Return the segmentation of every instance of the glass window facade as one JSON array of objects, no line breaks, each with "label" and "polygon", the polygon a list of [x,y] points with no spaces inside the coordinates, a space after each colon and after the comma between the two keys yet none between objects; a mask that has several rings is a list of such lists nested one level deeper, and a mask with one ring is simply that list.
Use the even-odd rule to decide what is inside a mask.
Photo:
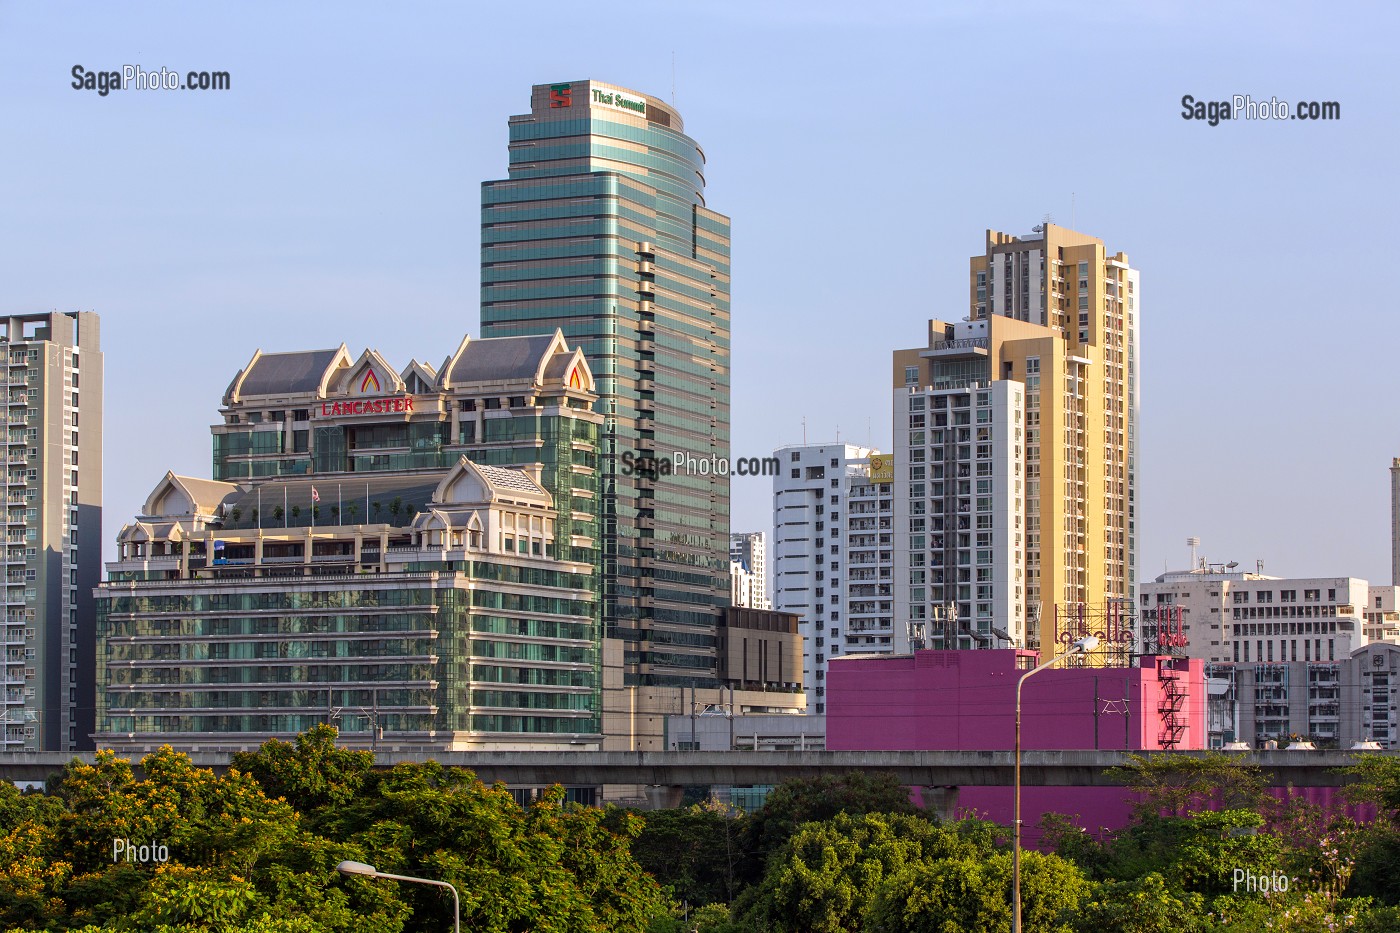
[{"label": "glass window facade", "polygon": [[[671,125],[670,115],[649,104],[652,120],[587,105],[589,85],[573,85],[573,105],[511,120],[509,177],[482,187],[482,332],[485,337],[562,332],[587,356],[600,392],[597,411],[607,416],[600,435],[596,489],[580,490],[576,498],[596,497],[600,509],[604,624],[609,635],[625,640],[624,679],[629,684],[707,685],[717,682],[717,628],[729,597],[729,477],[701,474],[693,465],[730,457],[730,387],[729,220],[704,206],[704,155],[695,141]],[[678,459],[669,472],[626,469],[624,457]]]},{"label": "glass window facade", "polygon": [[[333,718],[350,733],[369,729],[372,719],[398,742],[453,732],[584,736],[599,733],[598,650],[591,574],[492,560],[467,560],[451,571],[368,574],[354,580],[271,577],[220,583],[216,593],[196,580],[108,584],[99,603],[99,730],[108,734],[294,733]],[[505,591],[528,583],[535,595]]]}]

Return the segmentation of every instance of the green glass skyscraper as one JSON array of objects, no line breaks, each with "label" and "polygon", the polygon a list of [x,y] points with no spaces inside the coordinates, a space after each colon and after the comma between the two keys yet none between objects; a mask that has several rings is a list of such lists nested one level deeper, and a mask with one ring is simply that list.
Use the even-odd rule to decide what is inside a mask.
[{"label": "green glass skyscraper", "polygon": [[604,424],[600,468],[603,610],[607,637],[620,640],[625,685],[714,686],[719,615],[728,602],[729,477],[715,468],[730,456],[730,220],[704,206],[704,154],[672,107],[653,97],[592,80],[534,86],[529,113],[509,118],[509,178],[482,184],[482,335],[486,337],[562,333],[582,350],[594,372]]}]

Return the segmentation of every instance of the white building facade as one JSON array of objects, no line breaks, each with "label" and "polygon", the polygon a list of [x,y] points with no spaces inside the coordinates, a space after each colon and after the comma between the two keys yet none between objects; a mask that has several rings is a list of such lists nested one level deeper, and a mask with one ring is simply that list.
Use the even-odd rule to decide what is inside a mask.
[{"label": "white building facade", "polygon": [[896,621],[893,593],[894,519],[890,484],[871,480],[871,459],[878,451],[850,444],[837,443],[786,447],[776,451],[781,466],[774,480],[774,608],[799,615],[804,655],[804,688],[809,713],[825,713],[825,682],[828,659],[846,654],[906,651],[908,647],[907,626]]},{"label": "white building facade", "polygon": [[1346,659],[1370,640],[1365,633],[1365,618],[1371,589],[1365,580],[1351,577],[1281,578],[1234,570],[1226,565],[1208,565],[1189,571],[1168,572],[1141,584],[1139,598],[1139,642],[1152,643],[1156,632],[1174,631],[1179,617],[1181,639],[1177,649],[1186,656],[1214,662],[1249,663],[1296,662],[1332,662]]},{"label": "white building facade", "polygon": [[1397,604],[1400,593],[1400,586],[1392,585],[1372,586],[1368,588],[1367,604],[1363,617],[1365,624],[1364,632],[1368,642],[1383,641],[1400,644],[1400,608]]},{"label": "white building facade", "polygon": [[732,607],[755,608],[753,604],[754,596],[754,578],[742,563],[731,559],[729,566],[731,586],[730,603]]},{"label": "white building facade", "polygon": [[1014,380],[973,381],[960,385],[898,387],[894,393],[895,444],[893,490],[895,537],[894,572],[895,618],[904,620],[929,648],[967,649],[1024,646],[1029,607],[1025,590],[1026,478],[1022,476],[1024,385]]},{"label": "white building facade", "polygon": [[748,586],[748,602],[742,603],[735,601],[733,605],[759,609],[772,609],[768,586],[766,532],[738,532],[730,534],[730,549],[731,575],[735,574],[733,564],[738,563],[747,576]]}]

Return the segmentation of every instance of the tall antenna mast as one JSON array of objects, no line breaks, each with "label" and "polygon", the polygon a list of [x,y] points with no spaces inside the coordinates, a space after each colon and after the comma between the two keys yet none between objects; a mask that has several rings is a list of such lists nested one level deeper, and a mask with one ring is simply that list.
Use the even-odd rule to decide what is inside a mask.
[{"label": "tall antenna mast", "polygon": [[673,49],[672,56],[672,104],[674,108],[676,105],[676,54]]}]

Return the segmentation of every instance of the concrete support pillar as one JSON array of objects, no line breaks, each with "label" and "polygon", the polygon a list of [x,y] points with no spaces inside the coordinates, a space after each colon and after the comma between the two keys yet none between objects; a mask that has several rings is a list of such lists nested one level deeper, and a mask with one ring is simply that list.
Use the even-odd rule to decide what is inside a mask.
[{"label": "concrete support pillar", "polygon": [[952,821],[956,819],[959,799],[959,786],[925,786],[920,788],[923,808],[936,814],[940,821]]},{"label": "concrete support pillar", "polygon": [[644,788],[647,802],[646,810],[662,809],[672,809],[680,806],[683,798],[683,785],[649,785]]}]

